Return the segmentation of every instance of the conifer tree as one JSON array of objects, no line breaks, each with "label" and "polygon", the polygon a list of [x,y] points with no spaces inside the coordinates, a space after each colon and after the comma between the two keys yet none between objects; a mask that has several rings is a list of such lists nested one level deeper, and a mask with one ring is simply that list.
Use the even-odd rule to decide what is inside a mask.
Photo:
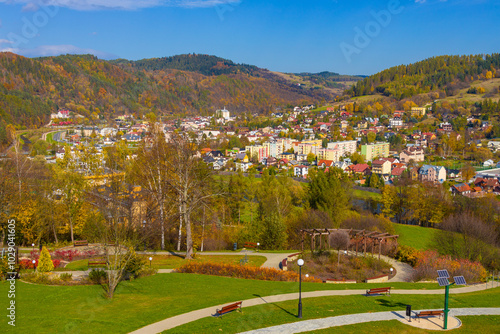
[{"label": "conifer tree", "polygon": [[38,264],[37,270],[40,272],[49,272],[53,270],[54,266],[52,262],[51,257],[49,252],[45,246],[43,246],[39,259]]}]

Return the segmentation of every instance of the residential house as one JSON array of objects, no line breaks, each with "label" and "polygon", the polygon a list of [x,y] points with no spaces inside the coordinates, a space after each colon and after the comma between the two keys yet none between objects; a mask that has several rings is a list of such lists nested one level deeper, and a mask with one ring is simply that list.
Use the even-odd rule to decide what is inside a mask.
[{"label": "residential house", "polygon": [[400,161],[407,164],[410,160],[412,160],[416,162],[424,161],[424,151],[422,148],[418,147],[409,147],[401,152],[400,155]]},{"label": "residential house", "polygon": [[252,166],[252,163],[244,162],[236,162],[235,165],[236,171],[247,172],[250,167]]},{"label": "residential house", "polygon": [[357,175],[369,175],[371,172],[370,166],[366,164],[355,164],[351,165],[345,170],[349,173],[351,173]]},{"label": "residential house", "polygon": [[419,170],[419,177],[420,181],[425,182],[423,181],[432,182],[438,182],[442,183],[442,182],[446,181],[446,171],[445,167],[441,166],[423,165]]},{"label": "residential house", "polygon": [[487,147],[494,153],[500,150],[500,141],[490,141],[489,143],[488,141]]},{"label": "residential house", "polygon": [[446,132],[451,132],[453,129],[451,124],[447,122],[443,122],[445,123],[441,123],[440,126],[441,129]]},{"label": "residential house", "polygon": [[471,193],[472,191],[472,190],[468,184],[463,183],[459,183],[459,184],[454,185],[451,187],[451,191],[453,195],[455,195],[457,194],[465,196]]},{"label": "residential house", "polygon": [[401,127],[405,124],[404,123],[402,119],[398,117],[394,117],[389,120],[389,127],[392,128]]},{"label": "residential house", "polygon": [[65,152],[64,148],[62,149],[57,150],[56,154],[56,158],[59,159],[63,159],[65,154]]},{"label": "residential house", "polygon": [[474,182],[474,185],[482,188],[485,192],[490,193],[494,192],[495,188],[499,186],[500,186],[498,179],[494,178],[487,178],[489,179],[481,178],[476,178]]},{"label": "residential house", "polygon": [[411,113],[411,117],[417,117],[415,118],[422,117],[426,114],[427,108],[423,107],[412,107],[410,113]]},{"label": "residential house", "polygon": [[138,142],[142,139],[141,138],[139,135],[135,134],[127,134],[123,136],[122,135],[122,140],[123,139],[129,142]]},{"label": "residential house", "polygon": [[483,164],[483,167],[490,167],[495,165],[494,161],[490,159],[486,160]]},{"label": "residential house", "polygon": [[318,167],[321,168],[326,168],[335,166],[335,162],[332,160],[319,160],[318,163]]},{"label": "residential house", "polygon": [[393,168],[391,172],[391,178],[397,178],[401,177],[403,173],[406,169],[407,168],[397,167],[395,168]]},{"label": "residential house", "polygon": [[461,171],[458,169],[448,169],[447,171],[447,175],[449,179],[452,179],[461,178]]},{"label": "residential house", "polygon": [[372,173],[375,173],[381,175],[389,175],[391,172],[391,162],[387,160],[374,160],[372,163]]},{"label": "residential house", "polygon": [[299,177],[306,178],[308,174],[309,167],[304,165],[297,165],[299,166],[294,166],[294,175],[295,177]]},{"label": "residential house", "polygon": [[248,156],[245,152],[241,152],[237,154],[236,154],[234,158],[235,161],[243,162],[244,163],[248,163],[249,161]]}]

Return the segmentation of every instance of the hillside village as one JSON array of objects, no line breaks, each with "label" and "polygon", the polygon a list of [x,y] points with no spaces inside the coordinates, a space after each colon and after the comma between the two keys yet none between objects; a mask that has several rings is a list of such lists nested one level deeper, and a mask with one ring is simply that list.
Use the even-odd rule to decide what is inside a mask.
[{"label": "hillside village", "polygon": [[[235,116],[225,108],[215,111],[213,116],[198,116],[162,121],[162,127],[168,141],[169,135],[176,131],[187,133],[205,146],[198,154],[215,171],[239,171],[256,174],[267,168],[301,179],[307,179],[310,170],[337,167],[343,170],[359,185],[379,188],[385,184],[389,185],[406,173],[413,179],[431,184],[446,183],[452,193],[472,197],[483,196],[487,193],[500,194],[499,175],[500,169],[500,141],[486,140],[483,133],[490,127],[489,122],[476,117],[468,117],[466,129],[467,140],[446,120],[434,119],[435,128],[422,131],[416,121],[432,118],[432,106],[414,107],[408,110],[396,110],[390,115],[361,118],[351,111],[352,107],[346,104],[318,108],[314,105],[298,106],[286,111],[276,112],[265,118],[255,114],[250,116],[257,120],[250,126],[241,126],[249,123],[244,115]],[[54,130],[53,144],[47,152],[46,161],[54,163],[57,158],[63,158],[67,149],[92,152],[101,160],[100,167],[107,167],[102,150],[119,142],[126,143],[130,149],[130,158],[134,157],[134,150],[143,140],[147,143],[151,120],[135,118],[131,115],[122,115],[115,118],[113,123],[94,126],[78,125],[83,117],[66,109],[52,114],[50,126]],[[480,152],[484,155],[466,160],[456,156],[445,158],[446,142],[453,141],[462,146],[462,152]],[[478,172],[464,179],[462,174],[463,169],[473,164]],[[377,174],[379,184],[370,183],[373,174]],[[488,172],[479,172],[484,169],[493,169]]]}]

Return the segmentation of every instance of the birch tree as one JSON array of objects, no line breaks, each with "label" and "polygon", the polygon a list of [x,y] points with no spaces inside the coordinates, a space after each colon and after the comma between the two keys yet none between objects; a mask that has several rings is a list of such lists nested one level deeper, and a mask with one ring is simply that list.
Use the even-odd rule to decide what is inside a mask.
[{"label": "birch tree", "polygon": [[194,210],[199,209],[209,198],[219,195],[210,191],[211,187],[212,177],[207,165],[203,161],[198,153],[196,143],[187,137],[180,134],[173,133],[169,139],[167,163],[168,183],[170,192],[174,198],[178,199],[180,228],[182,223],[185,225],[186,233],[186,259],[191,259],[193,254],[193,244],[191,215]]},{"label": "birch tree", "polygon": [[153,124],[151,133],[149,139],[140,147],[133,171],[133,179],[144,188],[157,204],[159,212],[159,221],[161,237],[161,249],[165,250],[165,226],[166,216],[168,209],[166,202],[169,198],[169,192],[170,190],[168,180],[169,174],[168,165],[168,147],[163,132],[158,124]]}]

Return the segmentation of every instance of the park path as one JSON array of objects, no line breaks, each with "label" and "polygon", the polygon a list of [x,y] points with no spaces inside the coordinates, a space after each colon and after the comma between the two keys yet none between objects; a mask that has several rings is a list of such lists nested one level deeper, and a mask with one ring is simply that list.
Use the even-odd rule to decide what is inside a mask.
[{"label": "park path", "polygon": [[[307,332],[324,329],[332,327],[342,326],[375,321],[397,320],[401,321],[407,318],[405,311],[385,311],[387,312],[366,313],[345,315],[325,318],[302,321],[249,331],[239,334],[269,334],[273,333],[282,334],[290,334]],[[500,315],[500,308],[461,308],[450,310],[449,316],[453,316],[488,315]],[[460,321],[458,324],[456,328],[460,326]],[[447,329],[455,329],[450,327]],[[419,312],[420,310],[413,312]]]},{"label": "park path", "polygon": [[[396,273],[393,277],[388,280],[390,282],[408,282],[412,281],[413,275],[415,271],[409,264],[403,263],[394,259],[384,255],[380,255],[380,259],[390,264],[394,268]],[[348,254],[354,256],[355,256],[355,252],[349,250]],[[373,257],[378,258],[377,254],[366,253],[370,256],[375,256]],[[358,257],[362,255],[361,253],[358,253]]]},{"label": "park path", "polygon": [[[196,253],[196,256],[213,255],[236,255],[263,256],[267,259],[265,263],[260,266],[263,267],[267,267],[271,268],[280,269],[280,265],[281,261],[289,255],[296,254],[296,252],[284,253],[275,253],[257,252],[253,250],[241,250],[236,252],[200,252]],[[184,256],[185,252],[171,252],[173,251],[166,252],[161,251],[157,252],[137,252],[138,254],[153,255],[171,255]]]},{"label": "park path", "polygon": [[[232,253],[230,252],[202,252],[196,253],[196,255],[204,256],[205,255],[236,255],[263,256],[267,259],[265,263],[260,266],[265,267],[280,269],[279,265],[283,259],[292,254],[297,254],[295,253],[264,253],[252,251],[245,251],[241,251]],[[184,253],[180,252],[161,251],[159,252],[137,252],[138,254],[149,255],[153,256],[158,255],[184,256]],[[80,279],[89,275],[90,270],[85,271],[57,271],[56,274],[68,273],[73,275],[73,279]],[[175,269],[159,269],[157,273],[172,273]]]},{"label": "park path", "polygon": [[[144,334],[159,333],[190,322],[214,315],[216,309],[231,303],[217,305],[175,316],[149,325],[132,332],[130,334]],[[298,293],[285,294],[256,298],[244,300],[242,306],[247,307],[271,303],[274,303],[298,299]],[[305,292],[302,293],[302,297],[306,298],[332,296],[361,295],[365,294],[366,290],[358,290],[328,290]],[[493,286],[488,287],[487,284],[479,284],[477,285],[469,286],[458,288],[450,289],[450,294],[454,294],[467,293],[484,290]],[[413,294],[417,295],[434,294],[443,294],[442,288],[434,290],[391,290],[391,294],[404,294],[408,295]]]}]

